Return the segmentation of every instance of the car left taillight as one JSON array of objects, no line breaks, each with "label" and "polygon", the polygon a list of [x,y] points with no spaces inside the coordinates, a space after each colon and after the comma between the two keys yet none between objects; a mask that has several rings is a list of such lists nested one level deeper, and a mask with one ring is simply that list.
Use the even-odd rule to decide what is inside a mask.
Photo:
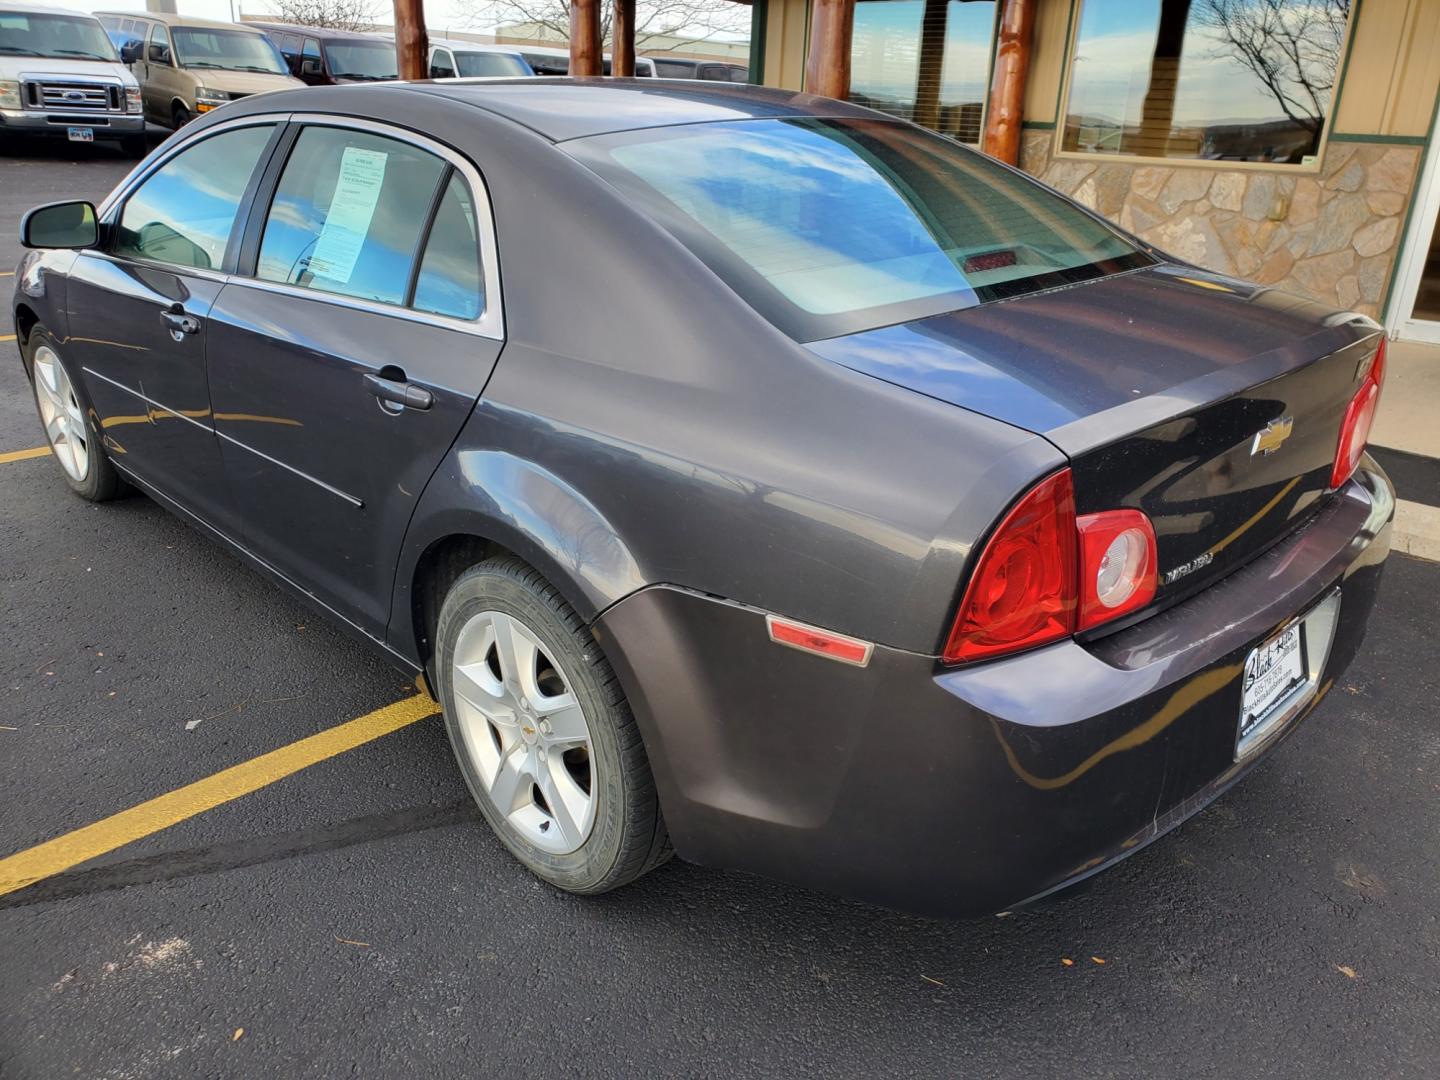
[{"label": "car left taillight", "polygon": [[1366,448],[1383,384],[1386,362],[1386,338],[1382,336],[1364,380],[1349,404],[1342,423],[1330,483],[1332,489],[1340,487],[1353,475]]},{"label": "car left taillight", "polygon": [[1074,630],[1077,599],[1077,538],[1072,475],[1068,467],[1040,481],[1019,500],[997,527],[981,553],[964,594],[943,653],[944,663],[961,663],[1025,649],[1069,636]]},{"label": "car left taillight", "polygon": [[943,663],[958,664],[1009,654],[1057,641],[1143,608],[1153,600],[1157,585],[1156,536],[1149,518],[1140,511],[1126,509],[1076,516],[1072,473],[1066,468],[1045,478],[1028,490],[1000,522],[976,561],[942,654]]}]

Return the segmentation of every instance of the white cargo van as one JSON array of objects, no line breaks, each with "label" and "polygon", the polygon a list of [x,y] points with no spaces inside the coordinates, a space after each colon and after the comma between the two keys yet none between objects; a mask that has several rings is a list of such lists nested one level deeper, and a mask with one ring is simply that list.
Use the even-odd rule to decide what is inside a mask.
[{"label": "white cargo van", "polygon": [[20,137],[34,134],[78,141],[115,140],[131,155],[139,158],[146,152],[145,125],[138,82],[121,60],[104,28],[94,16],[69,9],[0,0],[0,151]]}]

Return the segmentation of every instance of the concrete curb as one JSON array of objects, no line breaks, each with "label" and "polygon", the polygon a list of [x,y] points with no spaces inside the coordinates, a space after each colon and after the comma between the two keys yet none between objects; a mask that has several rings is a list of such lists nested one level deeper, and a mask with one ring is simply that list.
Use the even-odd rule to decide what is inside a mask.
[{"label": "concrete curb", "polygon": [[1397,500],[1396,512],[1392,535],[1392,550],[1420,558],[1440,562],[1440,508],[1405,500]]}]

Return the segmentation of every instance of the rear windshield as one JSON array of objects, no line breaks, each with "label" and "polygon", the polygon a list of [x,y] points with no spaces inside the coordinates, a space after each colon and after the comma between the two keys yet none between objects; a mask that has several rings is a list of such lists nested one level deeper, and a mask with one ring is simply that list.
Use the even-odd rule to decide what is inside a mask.
[{"label": "rear windshield", "polygon": [[948,139],[894,121],[793,118],[726,122],[629,132],[576,141],[567,148],[673,233],[773,323],[800,341],[838,336],[1129,270],[1153,262],[1120,234],[1026,178]]}]

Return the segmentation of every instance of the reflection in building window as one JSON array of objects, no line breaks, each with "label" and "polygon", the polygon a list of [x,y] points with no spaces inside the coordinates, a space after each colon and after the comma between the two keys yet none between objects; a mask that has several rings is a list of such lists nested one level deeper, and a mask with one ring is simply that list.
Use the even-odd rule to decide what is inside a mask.
[{"label": "reflection in building window", "polygon": [[1084,0],[1076,37],[1061,147],[1067,151],[1138,156],[1311,165],[1317,160],[1341,59],[1352,0]]},{"label": "reflection in building window", "polygon": [[855,6],[850,100],[921,124],[970,144],[978,144],[982,135],[983,111],[990,71],[996,7],[994,0],[858,0]]}]

